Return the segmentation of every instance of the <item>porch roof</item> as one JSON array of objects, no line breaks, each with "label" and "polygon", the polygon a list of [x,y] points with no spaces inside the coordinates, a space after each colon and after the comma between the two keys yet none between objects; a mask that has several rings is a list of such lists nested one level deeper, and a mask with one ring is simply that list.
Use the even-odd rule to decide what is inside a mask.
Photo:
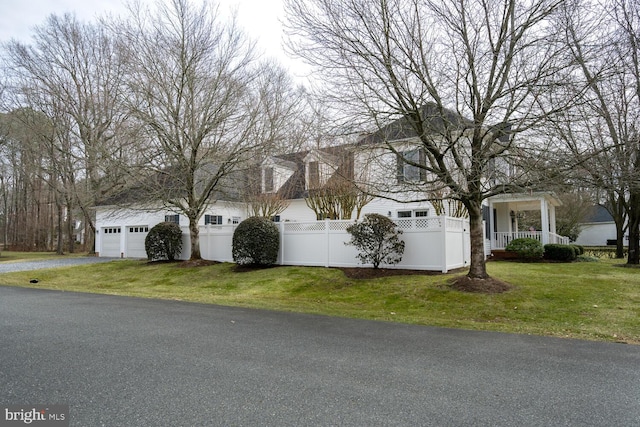
[{"label": "porch roof", "polygon": [[540,209],[540,202],[543,198],[550,205],[555,207],[563,205],[561,201],[553,192],[532,192],[528,193],[501,194],[486,199],[490,204],[505,203],[513,206],[517,206],[517,210],[536,210]]}]

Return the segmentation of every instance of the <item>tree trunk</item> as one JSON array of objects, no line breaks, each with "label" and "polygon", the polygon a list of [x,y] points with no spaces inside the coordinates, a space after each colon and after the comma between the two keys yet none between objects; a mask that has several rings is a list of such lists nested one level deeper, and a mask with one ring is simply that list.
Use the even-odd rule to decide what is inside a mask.
[{"label": "tree trunk", "polygon": [[628,218],[629,222],[628,224],[629,236],[628,257],[627,264],[632,265],[636,265],[640,264],[640,192],[632,192],[629,201],[629,213]]},{"label": "tree trunk", "polygon": [[484,251],[484,229],[481,203],[472,202],[467,204],[467,208],[469,212],[470,230],[471,260],[470,268],[467,277],[474,279],[484,279],[489,278],[486,269],[486,263]]},{"label": "tree trunk", "polygon": [[56,202],[57,214],[57,225],[56,248],[56,252],[59,256],[64,254],[63,247],[64,238],[63,227],[63,208],[62,203]]},{"label": "tree trunk", "polygon": [[198,217],[194,218],[189,218],[189,226],[191,249],[191,253],[190,260],[198,260],[202,259],[201,256],[199,240],[199,236]]},{"label": "tree trunk", "polygon": [[615,223],[616,231],[616,259],[620,259],[624,258],[624,224],[616,219]]}]

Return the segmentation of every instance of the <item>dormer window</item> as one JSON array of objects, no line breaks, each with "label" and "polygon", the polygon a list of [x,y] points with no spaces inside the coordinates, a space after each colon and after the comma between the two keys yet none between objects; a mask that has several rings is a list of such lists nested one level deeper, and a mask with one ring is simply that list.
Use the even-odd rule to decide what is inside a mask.
[{"label": "dormer window", "polygon": [[263,192],[267,193],[275,191],[274,190],[274,171],[273,167],[266,167],[262,170],[264,171],[263,178]]},{"label": "dormer window", "polygon": [[293,175],[298,169],[298,165],[294,162],[273,156],[271,156],[264,160],[261,167],[261,175],[259,179],[261,193],[277,193],[281,188]]},{"label": "dormer window", "polygon": [[316,161],[311,161],[307,163],[308,167],[308,188],[313,189],[320,187],[320,178],[319,163]]},{"label": "dormer window", "polygon": [[306,190],[322,188],[327,182],[336,172],[341,164],[341,159],[336,155],[319,150],[313,150],[303,159],[305,166],[305,188]]}]

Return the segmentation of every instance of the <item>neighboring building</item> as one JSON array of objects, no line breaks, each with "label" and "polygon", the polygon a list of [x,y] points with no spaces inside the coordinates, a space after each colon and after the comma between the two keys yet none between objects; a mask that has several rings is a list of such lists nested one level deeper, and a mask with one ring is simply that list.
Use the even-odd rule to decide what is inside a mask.
[{"label": "neighboring building", "polygon": [[[581,225],[581,231],[576,241],[576,244],[587,246],[598,246],[615,245],[616,239],[616,228],[614,219],[608,211],[603,207],[599,205],[595,205],[589,215]],[[623,240],[624,244],[628,244],[629,235],[625,235]]]}]

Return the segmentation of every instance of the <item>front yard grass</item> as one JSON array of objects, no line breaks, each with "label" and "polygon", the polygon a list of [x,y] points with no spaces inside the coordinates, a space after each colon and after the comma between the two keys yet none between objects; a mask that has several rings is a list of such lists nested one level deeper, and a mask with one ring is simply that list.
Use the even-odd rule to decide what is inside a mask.
[{"label": "front yard grass", "polygon": [[[299,312],[467,329],[542,335],[640,344],[640,269],[621,267],[622,261],[610,260],[600,262],[563,264],[547,263],[488,262],[488,270],[491,275],[515,286],[513,290],[500,294],[478,294],[455,291],[447,285],[450,280],[464,272],[441,275],[407,275],[368,279],[351,279],[338,269],[315,267],[278,267],[256,270],[236,271],[235,265],[226,263],[188,268],[174,263],[149,263],[145,261],[121,260],[108,263],[25,272],[0,274],[0,284],[62,290],[165,299]],[[39,279],[37,284],[29,283],[30,279]]]}]

